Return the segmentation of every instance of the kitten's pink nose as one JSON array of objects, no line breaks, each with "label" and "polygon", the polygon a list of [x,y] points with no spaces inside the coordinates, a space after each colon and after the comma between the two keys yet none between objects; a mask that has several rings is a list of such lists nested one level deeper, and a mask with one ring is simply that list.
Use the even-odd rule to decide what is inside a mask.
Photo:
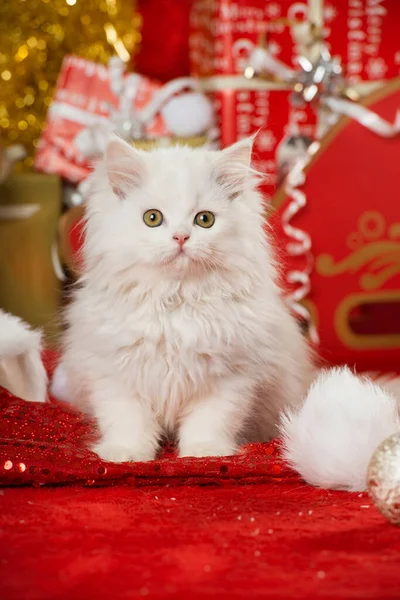
[{"label": "kitten's pink nose", "polygon": [[190,237],[189,235],[185,234],[175,234],[172,236],[175,241],[177,241],[178,245],[182,248],[185,243]]}]

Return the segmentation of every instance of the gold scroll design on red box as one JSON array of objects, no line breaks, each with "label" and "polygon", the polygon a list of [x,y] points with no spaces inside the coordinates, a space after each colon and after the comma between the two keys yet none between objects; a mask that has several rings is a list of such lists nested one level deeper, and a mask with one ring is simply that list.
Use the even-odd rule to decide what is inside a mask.
[{"label": "gold scroll design on red box", "polygon": [[334,317],[334,324],[336,332],[339,338],[346,346],[357,349],[385,349],[400,347],[400,333],[396,332],[392,334],[357,334],[352,327],[351,320],[352,310],[362,306],[397,304],[400,312],[400,289],[382,289],[386,283],[400,274],[400,222],[387,224],[383,215],[377,211],[366,211],[359,218],[357,231],[351,232],[347,237],[347,246],[351,252],[343,259],[337,260],[330,254],[325,253],[318,256],[316,260],[316,270],[321,276],[332,277],[339,276],[346,273],[358,274],[361,292],[348,295],[337,306]]}]

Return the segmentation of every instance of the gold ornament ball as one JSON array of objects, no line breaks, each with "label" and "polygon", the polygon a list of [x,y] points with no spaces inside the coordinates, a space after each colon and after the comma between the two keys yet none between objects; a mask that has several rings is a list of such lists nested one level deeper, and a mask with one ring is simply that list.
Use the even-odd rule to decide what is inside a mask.
[{"label": "gold ornament ball", "polygon": [[367,479],[368,490],[371,498],[378,510],[393,524],[400,525],[400,431],[386,439],[375,451],[372,457],[368,468]]}]

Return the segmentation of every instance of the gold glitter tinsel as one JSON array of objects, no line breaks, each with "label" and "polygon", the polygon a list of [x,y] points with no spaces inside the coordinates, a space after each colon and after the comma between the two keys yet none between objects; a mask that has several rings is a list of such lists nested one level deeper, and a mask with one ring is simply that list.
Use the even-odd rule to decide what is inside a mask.
[{"label": "gold glitter tinsel", "polygon": [[369,465],[367,479],[367,484],[369,493],[375,505],[382,514],[392,523],[396,525],[400,525],[400,432],[391,436],[382,443],[374,453]]},{"label": "gold glitter tinsel", "polygon": [[34,150],[43,126],[63,58],[67,54],[73,54],[105,64],[115,52],[124,60],[128,60],[130,53],[135,52],[141,38],[140,32],[141,22],[140,15],[136,13],[134,0],[0,0],[0,140],[5,145],[20,143],[24,145],[28,154],[23,165],[28,168],[32,165]]}]

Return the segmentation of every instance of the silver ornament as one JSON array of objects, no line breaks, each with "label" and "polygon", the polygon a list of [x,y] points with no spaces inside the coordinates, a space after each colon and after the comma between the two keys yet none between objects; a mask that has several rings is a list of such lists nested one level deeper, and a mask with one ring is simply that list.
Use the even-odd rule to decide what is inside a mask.
[{"label": "silver ornament", "polygon": [[372,457],[368,468],[367,479],[368,490],[371,498],[378,510],[392,523],[396,525],[400,525],[400,431],[386,439],[375,451]]},{"label": "silver ornament", "polygon": [[301,55],[298,59],[300,69],[293,75],[294,89],[290,99],[294,106],[301,106],[309,103],[323,96],[341,96],[345,87],[341,64],[339,59],[331,56],[327,50],[323,49],[315,62],[311,62],[307,57]]}]

